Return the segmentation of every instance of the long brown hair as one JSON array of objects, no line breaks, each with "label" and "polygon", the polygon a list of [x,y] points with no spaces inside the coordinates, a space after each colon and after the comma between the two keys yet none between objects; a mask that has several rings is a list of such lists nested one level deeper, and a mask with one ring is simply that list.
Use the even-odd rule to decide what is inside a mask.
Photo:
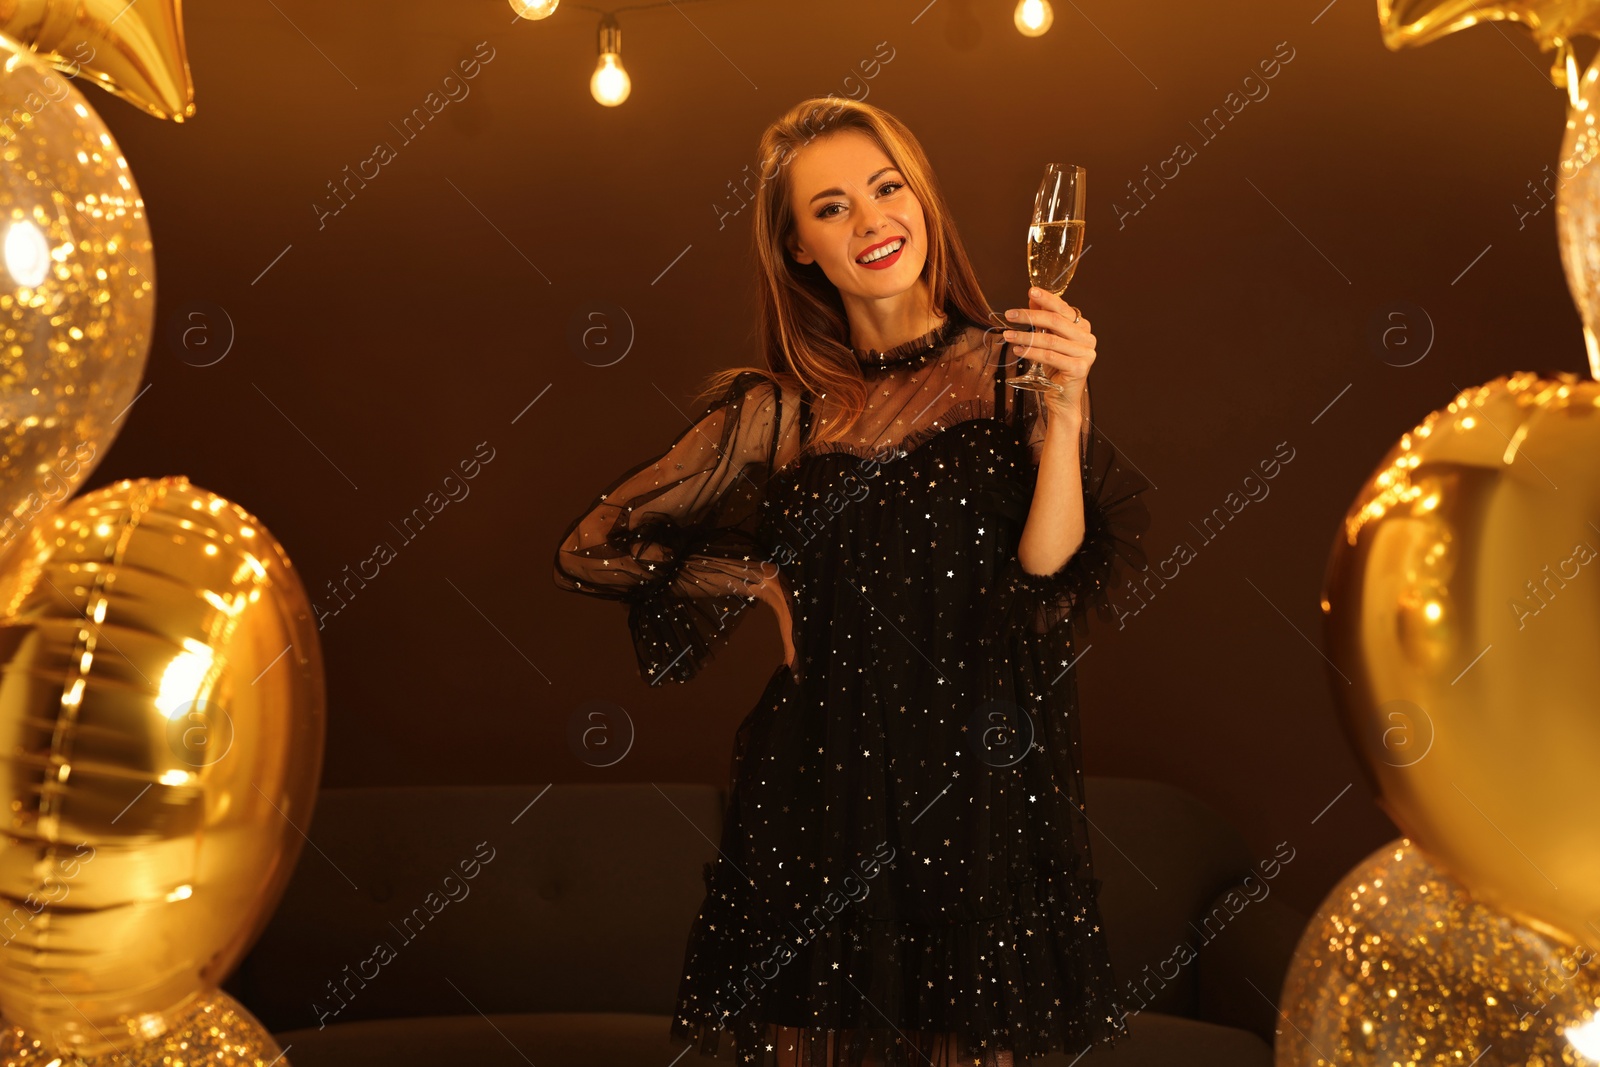
[{"label": "long brown hair", "polygon": [[872,138],[899,170],[924,210],[928,247],[923,273],[934,309],[988,327],[1002,322],[986,301],[923,148],[906,124],[877,106],[832,95],[801,100],[765,130],[758,145],[759,181],[755,199],[753,242],[758,280],[758,333],[766,367],[732,367],[711,374],[700,395],[721,394],[742,373],[756,371],[775,383],[833,399],[840,414],[814,438],[818,443],[841,439],[866,407],[865,376],[849,344],[849,324],[841,296],[818,263],[799,264],[786,249],[795,226],[791,205],[792,179],[787,165],[813,139],[846,130],[857,130]]}]

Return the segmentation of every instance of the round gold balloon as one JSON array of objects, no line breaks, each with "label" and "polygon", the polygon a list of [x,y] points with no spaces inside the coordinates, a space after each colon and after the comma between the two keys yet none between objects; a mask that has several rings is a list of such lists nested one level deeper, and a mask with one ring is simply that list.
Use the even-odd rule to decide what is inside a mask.
[{"label": "round gold balloon", "polygon": [[1403,837],[1367,856],[1328,894],[1301,936],[1278,1003],[1284,1021],[1275,1038],[1275,1067],[1390,1064],[1491,1067],[1531,1064],[1591,1064],[1600,1058],[1600,960],[1584,946],[1571,952],[1478,902]]},{"label": "round gold balloon", "polygon": [[107,91],[159,118],[180,122],[195,113],[179,0],[0,0],[0,31],[71,76],[87,75]]},{"label": "round gold balloon", "polygon": [[1553,937],[1600,946],[1600,654],[1600,383],[1564,373],[1552,378],[1521,372],[1467,390],[1401,437],[1358,492],[1329,556],[1322,597],[1330,680],[1348,737],[1361,758],[1384,811],[1480,899]]},{"label": "round gold balloon", "polygon": [[9,1067],[213,1067],[289,1067],[290,1061],[283,1055],[272,1035],[235,999],[220,990],[212,990],[195,999],[187,1010],[173,1020],[171,1028],[159,1036],[122,1042],[115,1051],[87,1059],[76,1056],[64,1059],[19,1027],[0,1024],[0,1062]]},{"label": "round gold balloon", "polygon": [[153,252],[145,209],[127,163],[102,121],[68,80],[25,55],[0,49],[0,249],[0,558],[16,546],[23,531],[67,501],[107,451],[138,388],[149,349],[155,296]]},{"label": "round gold balloon", "polygon": [[286,553],[259,521],[235,504],[177,478],[120,482],[77,498],[32,529],[0,574],[0,897],[11,906],[0,943],[0,1014],[49,1048],[88,1058],[160,1036],[231,971],[270,918],[307,833],[321,765],[325,724],[321,651],[309,599]]}]

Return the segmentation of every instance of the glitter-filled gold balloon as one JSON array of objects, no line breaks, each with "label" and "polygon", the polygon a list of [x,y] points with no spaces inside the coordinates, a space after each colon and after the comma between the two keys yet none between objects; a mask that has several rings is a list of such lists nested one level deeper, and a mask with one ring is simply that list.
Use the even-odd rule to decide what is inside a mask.
[{"label": "glitter-filled gold balloon", "polygon": [[51,0],[0,0],[0,30],[57,68],[73,76],[86,75],[109,92],[159,118],[180,122],[195,113],[192,84],[186,54],[180,0]]},{"label": "glitter-filled gold balloon", "polygon": [[1301,936],[1278,1002],[1283,1020],[1275,1041],[1275,1067],[1388,1064],[1493,1067],[1514,1065],[1590,1065],[1600,1058],[1600,958],[1583,946],[1571,951],[1476,901],[1408,839],[1399,838],[1366,857],[1328,894]]},{"label": "glitter-filled gold balloon", "polygon": [[0,559],[15,546],[24,530],[68,500],[108,450],[142,378],[149,348],[155,296],[153,251],[145,209],[127,163],[106,127],[69,80],[0,42]]},{"label": "glitter-filled gold balloon", "polygon": [[151,1038],[130,1038],[106,1054],[88,1059],[76,1057],[63,1058],[51,1052],[22,1028],[0,1023],[0,1063],[8,1067],[289,1067],[289,1059],[283,1056],[274,1038],[246,1008],[222,990],[212,990],[196,999],[165,1034]]},{"label": "glitter-filled gold balloon", "polygon": [[1600,948],[1600,719],[1600,412],[1600,382],[1563,372],[1551,378],[1523,372],[1468,389],[1400,438],[1356,494],[1330,554],[1321,597],[1330,680],[1347,735],[1361,760],[1384,811],[1479,899],[1554,938]]},{"label": "glitter-filled gold balloon", "polygon": [[123,481],[76,498],[31,530],[0,571],[0,893],[9,910],[0,942],[0,1015],[50,1048],[89,1058],[136,1041],[152,1041],[231,971],[264,927],[294,866],[308,828],[322,761],[325,699],[320,646],[309,599],[285,551],[258,520],[233,503],[179,479]]}]

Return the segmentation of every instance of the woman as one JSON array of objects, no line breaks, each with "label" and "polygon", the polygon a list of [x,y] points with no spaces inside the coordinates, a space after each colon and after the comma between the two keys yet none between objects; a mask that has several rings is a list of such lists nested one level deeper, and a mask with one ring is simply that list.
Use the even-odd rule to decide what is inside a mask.
[{"label": "woman", "polygon": [[[733,368],[712,377],[712,401],[664,454],[624,474],[568,529],[554,561],[560,587],[625,602],[642,676],[653,682],[690,680],[758,599],[778,611],[786,656],[736,735],[730,800],[718,857],[704,869],[708,895],[691,931],[672,1034],[711,1055],[729,1029],[741,1064],[778,1065],[1011,1064],[1128,1035],[1099,923],[1077,749],[1076,630],[1090,605],[1111,617],[1109,593],[1128,567],[1142,567],[1143,488],[1090,423],[1086,382],[1097,344],[1087,317],[1054,295],[1035,293],[1012,317],[1038,331],[1011,336],[985,301],[919,142],[899,120],[866,103],[824,97],[801,102],[763,134],[754,226],[765,368]],[[1005,385],[1018,354],[1044,364],[1060,391],[1029,394]]]}]

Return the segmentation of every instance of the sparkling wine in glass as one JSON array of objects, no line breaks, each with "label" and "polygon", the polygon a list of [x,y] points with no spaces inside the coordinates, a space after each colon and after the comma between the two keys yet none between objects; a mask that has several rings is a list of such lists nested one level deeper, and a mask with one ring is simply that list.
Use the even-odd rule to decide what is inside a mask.
[{"label": "sparkling wine in glass", "polygon": [[[1048,163],[1036,196],[1032,221],[1028,230],[1027,264],[1031,284],[1059,296],[1064,293],[1076,269],[1083,247],[1085,228],[1085,189],[1086,169],[1082,166]],[[1037,391],[1064,391],[1064,386],[1048,378],[1048,365],[1028,361],[1035,365],[1026,372],[1008,381],[1015,388]],[[1015,324],[1012,329],[1031,330],[1029,324]]]}]

